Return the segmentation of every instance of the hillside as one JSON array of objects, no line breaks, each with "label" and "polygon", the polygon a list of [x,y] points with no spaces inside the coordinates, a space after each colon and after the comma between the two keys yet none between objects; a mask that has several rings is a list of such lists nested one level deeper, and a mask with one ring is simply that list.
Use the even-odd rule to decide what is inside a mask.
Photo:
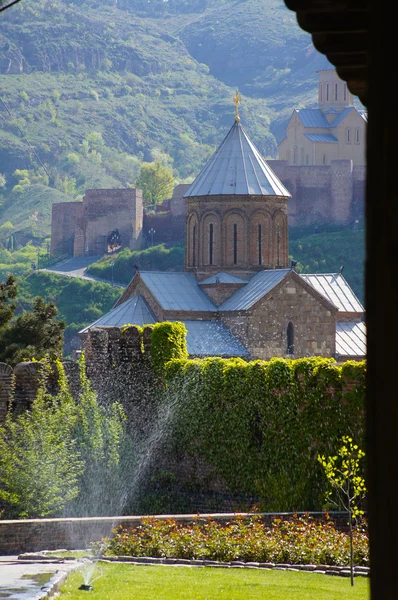
[{"label": "hillside", "polygon": [[[30,238],[38,241],[49,235],[49,216],[52,202],[81,199],[86,189],[94,187],[123,187],[134,185],[142,161],[160,160],[173,166],[176,182],[192,180],[228,130],[233,118],[232,98],[238,85],[244,98],[241,108],[242,122],[263,156],[276,158],[277,139],[294,106],[316,102],[317,70],[323,59],[310,45],[310,36],[299,30],[293,13],[276,0],[200,0],[189,2],[178,0],[145,2],[141,0],[97,1],[25,0],[4,14],[0,24],[0,159],[2,176],[0,180],[0,222],[10,221],[23,242]],[[29,228],[33,219],[35,230]]]}]

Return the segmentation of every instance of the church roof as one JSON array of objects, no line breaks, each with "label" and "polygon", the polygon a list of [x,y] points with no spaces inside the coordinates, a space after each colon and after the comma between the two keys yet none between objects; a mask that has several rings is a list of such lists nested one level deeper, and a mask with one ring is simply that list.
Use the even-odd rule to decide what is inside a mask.
[{"label": "church roof", "polygon": [[230,330],[222,322],[208,321],[183,321],[187,329],[187,346],[189,355],[200,356],[210,356],[247,357],[248,353],[246,349],[240,341],[234,337]]},{"label": "church roof", "polygon": [[295,109],[298,116],[302,123],[304,127],[315,128],[329,128],[330,125],[323,113],[319,108],[315,109]]},{"label": "church roof", "polygon": [[364,322],[336,322],[336,354],[337,358],[342,356],[349,357],[366,357],[366,326]]},{"label": "church roof", "polygon": [[134,324],[142,326],[146,324],[156,323],[156,319],[145,299],[140,295],[136,295],[129,299],[110,311],[93,323],[78,332],[81,333],[86,333],[90,328],[104,326],[114,326],[119,327],[128,324]]},{"label": "church roof", "polygon": [[210,299],[200,287],[196,279],[192,274],[184,272],[157,272],[147,271],[139,273],[141,278],[157,301],[164,310],[195,311],[217,311],[216,307]]},{"label": "church roof", "polygon": [[249,138],[239,121],[235,122],[221,144],[186,192],[184,197],[190,197],[216,195],[251,195],[292,197],[288,191],[273,172]]},{"label": "church roof", "polygon": [[247,283],[247,280],[240,278],[229,273],[223,272],[219,272],[199,282],[200,285],[203,284],[228,283],[230,284],[237,283]]},{"label": "church roof", "polygon": [[336,273],[332,274],[299,274],[306,282],[310,284],[321,294],[326,298],[342,312],[353,312],[360,313],[364,312],[364,308],[361,304],[344,278],[341,273]]},{"label": "church roof", "polygon": [[224,302],[219,308],[220,311],[232,311],[247,310],[251,307],[266,294],[274,288],[290,271],[290,269],[278,269],[276,270],[267,270],[261,271],[254,275],[247,285],[238,290],[233,296]]}]

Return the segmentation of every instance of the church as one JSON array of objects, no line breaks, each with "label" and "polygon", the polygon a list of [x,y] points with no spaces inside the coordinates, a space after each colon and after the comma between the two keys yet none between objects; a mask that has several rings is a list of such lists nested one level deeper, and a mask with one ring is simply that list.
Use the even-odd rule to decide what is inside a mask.
[{"label": "church", "polygon": [[83,345],[88,330],[94,327],[121,326],[128,324],[142,325],[165,321],[180,321],[186,325],[188,351],[191,357],[217,356],[267,360],[273,357],[297,358],[307,356],[331,357],[339,361],[364,359],[366,354],[366,336],[363,307],[340,272],[327,274],[298,274],[288,260],[288,203],[291,195],[259,153],[240,122],[239,111],[240,95],[236,92],[236,111],[234,123],[219,147],[185,193],[186,207],[185,272],[171,272],[137,271],[111,311],[79,332]]}]

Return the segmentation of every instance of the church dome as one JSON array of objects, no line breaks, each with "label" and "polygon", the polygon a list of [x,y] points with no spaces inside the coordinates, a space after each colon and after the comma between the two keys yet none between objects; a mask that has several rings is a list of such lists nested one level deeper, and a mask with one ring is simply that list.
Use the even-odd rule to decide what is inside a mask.
[{"label": "church dome", "polygon": [[188,189],[184,195],[184,198],[204,196],[234,195],[247,196],[274,196],[290,198],[290,194],[262,157],[242,126],[236,119],[235,122],[219,147]]}]

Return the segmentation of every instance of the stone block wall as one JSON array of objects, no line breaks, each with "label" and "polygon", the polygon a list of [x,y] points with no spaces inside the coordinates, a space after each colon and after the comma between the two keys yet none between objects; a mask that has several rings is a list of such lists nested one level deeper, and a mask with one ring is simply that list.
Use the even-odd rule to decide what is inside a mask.
[{"label": "stone block wall", "polygon": [[76,225],[77,213],[81,203],[77,202],[65,202],[52,205],[51,238],[50,254],[54,257],[66,254],[73,254],[75,230]]},{"label": "stone block wall", "polygon": [[289,225],[306,225],[314,223],[328,223],[332,222],[344,224],[351,223],[354,219],[363,217],[363,209],[365,189],[366,166],[353,166],[352,160],[332,160],[330,165],[320,166],[298,166],[290,165],[284,160],[268,160],[268,164],[292,195],[288,205]]}]

